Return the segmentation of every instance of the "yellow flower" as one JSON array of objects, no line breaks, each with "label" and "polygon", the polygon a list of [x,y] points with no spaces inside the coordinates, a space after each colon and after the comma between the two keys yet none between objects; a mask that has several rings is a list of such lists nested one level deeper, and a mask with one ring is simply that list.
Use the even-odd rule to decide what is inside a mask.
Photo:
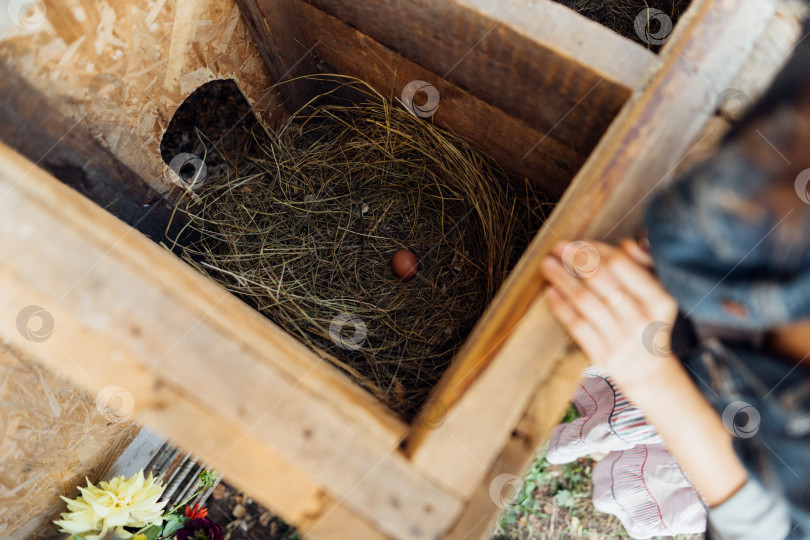
[{"label": "yellow flower", "polygon": [[127,480],[123,475],[106,482],[100,482],[98,488],[87,480],[87,487],[79,487],[81,495],[74,499],[61,498],[67,502],[68,513],[62,513],[62,520],[54,522],[63,532],[83,537],[87,540],[101,540],[110,531],[118,538],[129,538],[131,534],[123,530],[124,526],[140,528],[150,525],[162,525],[162,513],[167,501],[157,502],[166,488],[150,474],[147,479],[141,471]]}]

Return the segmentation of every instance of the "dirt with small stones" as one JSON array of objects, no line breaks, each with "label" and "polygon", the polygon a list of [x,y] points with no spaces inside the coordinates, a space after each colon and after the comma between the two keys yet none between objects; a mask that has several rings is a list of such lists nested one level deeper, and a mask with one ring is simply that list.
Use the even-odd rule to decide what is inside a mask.
[{"label": "dirt with small stones", "polygon": [[292,540],[300,538],[297,532],[272,512],[232,486],[222,482],[215,488],[206,504],[209,512],[209,518],[212,522],[220,524],[223,528],[224,540]]}]

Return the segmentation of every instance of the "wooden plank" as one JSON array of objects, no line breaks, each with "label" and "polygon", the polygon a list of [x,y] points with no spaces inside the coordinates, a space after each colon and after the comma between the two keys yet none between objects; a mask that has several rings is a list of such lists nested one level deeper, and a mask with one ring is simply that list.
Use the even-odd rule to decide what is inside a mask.
[{"label": "wooden plank", "polygon": [[[611,237],[618,229],[625,235],[638,223],[639,211],[647,194],[665,179],[713,113],[715,95],[727,86],[774,12],[774,2],[741,3],[733,0],[698,0],[691,7],[674,32],[651,73],[650,79],[636,92],[584,166],[475,329],[460,356],[433,395],[449,409],[445,423],[435,429],[425,429],[418,419],[408,444],[415,462],[439,482],[465,496],[473,491],[508,436],[511,424],[506,420],[517,417],[527,406],[537,376],[542,378],[565,353],[569,343],[540,296],[544,286],[538,264],[558,238]],[[503,373],[512,373],[515,378],[503,387]],[[452,448],[462,448],[464,452],[450,456]],[[509,401],[500,396],[508,392]]]},{"label": "wooden plank", "polygon": [[290,112],[296,111],[307,104],[310,100],[322,92],[320,85],[315,81],[307,79],[294,80],[298,77],[316,73],[314,58],[311,53],[311,46],[302,31],[294,0],[235,0],[266,65],[275,81],[282,84],[278,87]]},{"label": "wooden plank", "polygon": [[358,77],[373,86],[383,95],[399,99],[404,86],[415,79],[429,82],[439,92],[439,105],[431,119],[439,125],[466,138],[492,157],[514,176],[531,180],[536,187],[555,199],[559,198],[585,159],[584,155],[550,135],[546,137],[520,120],[489,104],[403,57],[359,31],[305,2],[297,2],[304,34],[309,42],[318,43],[314,50],[315,54],[339,73]]},{"label": "wooden plank", "polygon": [[791,54],[799,40],[803,35],[802,23],[810,13],[810,4],[802,0],[781,0],[777,3],[775,16],[771,18],[763,35],[755,44],[744,65],[730,83],[726,92],[735,98],[718,100],[716,113],[697,138],[697,142],[684,157],[674,170],[677,174],[708,158],[716,151],[733,122],[739,121],[742,115],[764,92]]},{"label": "wooden plank", "polygon": [[513,333],[505,342],[492,365],[480,375],[453,407],[446,407],[442,394],[435,398],[446,412],[440,423],[417,418],[413,425],[412,434],[406,443],[414,464],[448,489],[453,489],[461,497],[470,497],[485,475],[529,404],[538,382],[547,378],[560,358],[570,350],[571,342],[544,302],[538,300],[531,307]]},{"label": "wooden plank", "polygon": [[358,517],[338,501],[328,496],[323,496],[322,504],[318,512],[307,516],[297,526],[298,531],[304,534],[306,538],[312,538],[318,540],[343,540],[347,538],[369,540],[384,540],[392,538]]},{"label": "wooden plank", "polygon": [[[370,523],[353,512],[314,481],[308,473],[271,450],[255,437],[235,428],[230,422],[219,419],[209,410],[204,410],[178,396],[169,394],[168,387],[158,385],[157,393],[149,397],[152,405],[133,412],[137,419],[167,435],[172,442],[194,452],[199,457],[215,465],[217,470],[227,476],[229,483],[248,493],[253,498],[274,511],[286,522],[295,526],[302,533],[315,540],[330,540],[338,538],[331,532],[336,529],[359,533],[357,537],[379,540],[387,537],[375,529]],[[93,377],[103,376],[103,382],[118,383],[118,376],[104,372],[104,366],[95,366]]]},{"label": "wooden plank", "polygon": [[[4,120],[0,125],[0,141],[4,142],[56,177],[156,242],[163,241],[174,208],[141,178],[92,137],[88,129],[81,123],[62,114],[42,93],[6,64],[0,61],[0,115]],[[174,239],[182,227],[183,217],[178,215],[169,237]]]},{"label": "wooden plank", "polygon": [[552,2],[531,2],[508,0],[461,0],[436,2],[405,0],[307,0],[316,7],[344,21],[413,62],[438,75],[467,92],[504,111],[544,134],[550,134],[579,153],[589,154],[643,75],[654,56],[651,52],[566,8]]},{"label": "wooden plank", "polygon": [[[0,148],[0,241],[5,251],[16,255],[0,264],[0,334],[12,344],[27,351],[42,362],[96,391],[108,385],[118,385],[133,396],[133,416],[184,446],[213,450],[197,453],[250,492],[260,491],[272,508],[299,503],[279,501],[295,497],[280,486],[264,487],[278,477],[253,471],[257,454],[277,474],[286,467],[305,472],[313,484],[386,535],[407,539],[432,538],[446,528],[462,509],[459,501],[421,477],[397,451],[404,426],[379,403],[268,320],[175,257],[148,240],[4,146]],[[45,340],[30,340],[18,319],[27,305],[44,306],[55,326]],[[231,458],[230,448],[248,440],[241,466]]]},{"label": "wooden plank", "polygon": [[576,388],[580,376],[588,364],[587,359],[579,350],[556,365],[547,378],[535,388],[531,404],[513,430],[505,446],[467,504],[463,514],[443,540],[459,540],[490,539],[497,518],[502,509],[492,497],[490,490],[493,480],[500,475],[507,474],[522,479],[551,431],[560,421]]}]

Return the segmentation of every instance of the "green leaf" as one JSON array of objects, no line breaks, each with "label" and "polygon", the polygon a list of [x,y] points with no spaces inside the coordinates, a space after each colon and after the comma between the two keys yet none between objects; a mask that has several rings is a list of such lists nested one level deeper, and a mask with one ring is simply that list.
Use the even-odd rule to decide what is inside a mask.
[{"label": "green leaf", "polygon": [[186,521],[185,517],[178,514],[171,514],[165,517],[165,523],[163,527],[163,536],[167,537],[172,535],[182,528]]},{"label": "green leaf", "polygon": [[573,508],[575,504],[574,498],[572,494],[569,490],[561,490],[555,494],[555,503],[560,507]]},{"label": "green leaf", "polygon": [[163,527],[159,525],[153,525],[143,531],[139,534],[144,534],[148,540],[157,540],[161,537],[161,533],[163,529]]}]

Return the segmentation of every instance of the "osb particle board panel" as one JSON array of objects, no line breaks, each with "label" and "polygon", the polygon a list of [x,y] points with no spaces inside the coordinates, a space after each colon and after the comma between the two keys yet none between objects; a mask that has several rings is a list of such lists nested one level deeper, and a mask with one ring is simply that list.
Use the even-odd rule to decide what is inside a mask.
[{"label": "osb particle board panel", "polygon": [[103,479],[108,469],[138,432],[138,428],[129,421],[112,421],[97,410],[94,396],[54,375],[48,371],[4,348],[0,348],[0,538],[8,540],[52,537],[55,530],[50,523],[65,507],[58,495],[69,495],[87,477],[93,482]]},{"label": "osb particle board panel", "polygon": [[[233,0],[44,0],[42,12],[24,13],[0,28],[0,56],[57,103],[64,112],[89,127],[93,136],[163,195],[169,192],[172,183],[180,181],[160,158],[159,146],[161,137],[177,107],[198,87],[212,80],[233,78],[265,122],[272,123],[281,115],[278,94]],[[37,3],[21,3],[29,7]]]}]

